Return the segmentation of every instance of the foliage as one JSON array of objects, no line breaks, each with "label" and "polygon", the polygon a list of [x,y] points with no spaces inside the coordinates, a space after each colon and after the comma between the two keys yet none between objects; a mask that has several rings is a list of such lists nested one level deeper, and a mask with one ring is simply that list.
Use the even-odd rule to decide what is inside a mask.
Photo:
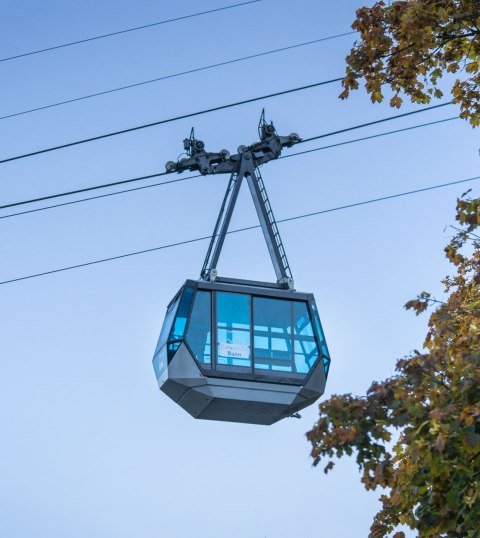
[{"label": "foliage", "polygon": [[461,106],[461,117],[469,120],[474,127],[480,125],[480,2],[476,0],[396,0],[391,2],[377,1],[373,6],[359,9],[352,27],[360,33],[360,41],[356,44],[347,58],[347,72],[343,84],[344,90],[340,97],[347,98],[351,90],[359,88],[358,79],[364,77],[366,81],[366,88],[373,102],[381,102],[384,97],[383,87],[389,86],[394,94],[390,101],[391,106],[399,108],[403,101],[401,94],[406,94],[414,103],[429,103],[433,97],[440,98],[444,95],[438,86],[439,81],[445,73],[456,74],[457,78],[452,86],[453,101]]},{"label": "foliage", "polygon": [[[325,473],[334,468],[331,458],[355,455],[366,490],[384,489],[381,505],[371,528],[370,537],[385,537],[404,524],[417,531],[420,537],[454,537],[471,538],[480,536],[480,237],[473,232],[480,227],[480,199],[462,198],[458,201],[457,217],[460,227],[455,227],[455,235],[445,250],[447,257],[457,270],[454,276],[444,279],[447,302],[438,301],[425,292],[405,305],[418,315],[434,303],[436,308],[431,315],[423,351],[397,361],[396,374],[387,380],[373,383],[365,396],[335,395],[321,404],[319,420],[307,436],[312,445],[312,455],[315,465],[326,459]],[[394,536],[398,538],[405,535],[398,531]]]}]

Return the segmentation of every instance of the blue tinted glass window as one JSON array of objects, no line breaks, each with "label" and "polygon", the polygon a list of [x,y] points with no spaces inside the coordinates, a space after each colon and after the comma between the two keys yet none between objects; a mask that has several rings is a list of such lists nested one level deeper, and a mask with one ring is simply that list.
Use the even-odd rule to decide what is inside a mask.
[{"label": "blue tinted glass window", "polygon": [[[324,345],[324,346],[326,350],[325,339],[321,325],[317,309],[314,303],[312,304],[312,308],[314,315],[314,319],[317,330],[321,340]],[[328,356],[328,351],[326,353]]]},{"label": "blue tinted glass window", "polygon": [[291,302],[284,300],[254,297],[253,302],[254,332],[254,360],[256,369],[284,372],[293,372],[292,330],[291,329],[292,325]]},{"label": "blue tinted glass window", "polygon": [[316,342],[310,317],[306,303],[300,302],[293,302],[293,309],[294,342],[295,364],[295,371],[302,373],[308,373],[314,365],[318,357],[318,347]]},{"label": "blue tinted glass window", "polygon": [[196,359],[204,365],[211,365],[211,293],[206,291],[197,291],[195,298],[188,329],[186,337],[189,345]]},{"label": "blue tinted glass window", "polygon": [[328,374],[330,366],[330,361],[331,361],[327,345],[325,339],[323,331],[321,325],[317,309],[313,302],[312,308],[314,315],[315,324],[319,335],[320,335],[321,350],[323,357],[323,362],[325,374],[328,378]]},{"label": "blue tinted glass window", "polygon": [[328,376],[330,365],[330,359],[325,357],[323,359],[323,363],[325,375],[327,378]]},{"label": "blue tinted glass window", "polygon": [[170,306],[167,311],[161,331],[160,335],[154,355],[156,355],[165,344],[167,340],[168,335],[172,326],[173,320],[177,310],[180,299],[180,295]]},{"label": "blue tinted glass window", "polygon": [[178,308],[174,323],[169,337],[169,341],[180,340],[183,338],[188,317],[190,310],[191,303],[193,295],[194,288],[186,287],[183,292]]},{"label": "blue tinted glass window", "polygon": [[250,347],[251,333],[250,310],[250,297],[247,295],[231,293],[217,292],[217,363],[219,367],[225,366],[226,367],[230,366],[251,368],[251,351]]}]

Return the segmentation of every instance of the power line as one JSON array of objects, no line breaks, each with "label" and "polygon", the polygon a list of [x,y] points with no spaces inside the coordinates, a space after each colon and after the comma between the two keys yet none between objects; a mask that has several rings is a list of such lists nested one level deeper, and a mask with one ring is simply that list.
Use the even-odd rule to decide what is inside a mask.
[{"label": "power line", "polygon": [[68,104],[92,98],[126,90],[182,76],[215,68],[269,55],[294,49],[311,45],[330,40],[353,34],[357,32],[351,31],[291,45],[254,54],[234,59],[187,70],[159,77],[94,93],[53,103],[48,105],[41,106],[2,116],[0,116],[0,120],[6,119]]},{"label": "power line", "polygon": [[342,81],[343,77],[328,80],[265,95],[207,109],[145,124],[84,139],[28,153],[15,156],[0,160],[0,164],[54,151],[107,138],[156,126],[217,111],[223,110],[258,101],[309,89]]},{"label": "power line", "polygon": [[[196,178],[204,177],[199,174],[195,175],[133,188],[75,200],[25,211],[0,216],[0,219],[9,218],[75,204],[113,196],[149,188],[160,187],[167,184],[180,182]],[[444,123],[459,119],[459,116],[454,116],[449,118],[443,119],[377,134],[346,141],[281,156],[279,159],[283,159],[293,157],[337,147],[399,133],[425,127]],[[69,195],[121,184],[133,182],[155,177],[166,175],[166,172],[130,179],[68,192],[24,201],[6,205],[0,207],[2,209],[23,205]]]},{"label": "power line", "polygon": [[[51,270],[39,273],[32,274],[3,281],[0,281],[0,285],[3,285],[58,273],[117,260],[166,249],[211,239],[211,236],[203,236],[183,241],[172,243],[138,251],[123,254],[107,258],[99,259],[84,263]],[[472,178],[454,181],[395,194],[376,198],[336,207],[299,215],[277,220],[277,223],[284,223],[338,211],[388,200],[433,190],[464,183],[480,179],[480,175]],[[259,228],[261,225],[253,225],[226,232],[229,234],[237,233]]]},{"label": "power line", "polygon": [[201,12],[197,12],[183,16],[155,22],[140,26],[134,27],[99,35],[84,39],[65,43],[58,45],[32,51],[0,59],[0,62],[5,62],[50,51],[68,47],[85,43],[110,37],[166,24],[205,15],[223,11],[259,2],[263,0],[250,0],[244,2],[230,5]]}]

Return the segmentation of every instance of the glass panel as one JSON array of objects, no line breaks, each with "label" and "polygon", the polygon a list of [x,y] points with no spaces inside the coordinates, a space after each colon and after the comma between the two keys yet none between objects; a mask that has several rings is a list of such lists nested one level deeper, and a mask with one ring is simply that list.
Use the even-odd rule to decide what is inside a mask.
[{"label": "glass panel", "polygon": [[300,302],[293,302],[294,333],[295,370],[295,372],[307,374],[314,365],[318,357],[318,347],[316,342],[310,317],[306,303]]},{"label": "glass panel", "polygon": [[[317,330],[320,337],[320,339],[326,350],[324,333],[320,323],[320,321],[317,309],[314,303],[312,304],[312,308],[314,315],[314,319]],[[328,351],[324,354],[328,355]]]},{"label": "glass panel", "polygon": [[166,369],[168,364],[166,346],[164,346],[154,357],[153,364],[154,370],[158,380]]},{"label": "glass panel", "polygon": [[250,296],[241,294],[217,292],[217,341],[218,339],[217,364],[220,366],[235,366],[251,368],[251,356],[250,341],[251,335],[250,312]]},{"label": "glass panel", "polygon": [[169,334],[178,305],[180,301],[180,295],[170,306],[167,311],[163,324],[160,335],[154,355],[155,356],[165,344],[167,339],[167,335]]},{"label": "glass panel", "polygon": [[255,297],[253,305],[254,327],[254,348],[255,368],[265,370],[288,372],[293,372],[292,350],[291,315],[291,302],[286,300],[263,298]]},{"label": "glass panel", "polygon": [[174,324],[171,332],[169,337],[169,341],[179,340],[183,339],[186,324],[190,310],[191,303],[193,295],[194,288],[186,287],[183,292],[178,309]]},{"label": "glass panel", "polygon": [[250,296],[241,294],[218,292],[217,295],[217,323],[219,327],[227,328],[226,327],[250,330]]},{"label": "glass panel", "polygon": [[325,375],[327,378],[328,376],[330,364],[330,359],[324,357],[323,359],[323,363]]},{"label": "glass panel", "polygon": [[210,292],[202,291],[197,291],[195,298],[190,320],[189,326],[186,337],[189,345],[197,361],[205,365],[211,365],[211,296]]},{"label": "glass panel", "polygon": [[170,362],[180,345],[181,341],[176,341],[174,342],[169,342],[167,346],[166,345],[168,352],[167,351],[168,356],[168,362]]},{"label": "glass panel", "polygon": [[329,370],[331,361],[324,334],[321,325],[317,309],[314,303],[312,305],[312,309],[314,313],[314,318],[316,327],[318,332],[320,336],[321,349],[323,357],[323,361],[324,371],[327,378]]}]

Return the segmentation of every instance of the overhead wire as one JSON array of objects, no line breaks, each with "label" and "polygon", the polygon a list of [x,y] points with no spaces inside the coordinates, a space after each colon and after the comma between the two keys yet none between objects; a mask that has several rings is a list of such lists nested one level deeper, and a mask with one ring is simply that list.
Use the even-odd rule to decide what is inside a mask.
[{"label": "overhead wire", "polygon": [[1,116],[0,120],[11,118],[76,102],[85,100],[146,85],[178,77],[203,71],[244,61],[274,54],[331,40],[356,33],[354,30],[317,39],[291,45],[254,54],[187,70],[139,82],[126,85],[65,100]]},{"label": "overhead wire", "polygon": [[331,132],[314,136],[301,140],[300,144],[301,143],[305,143],[331,136],[344,133],[366,127],[379,124],[396,119],[407,117],[418,114],[423,112],[441,108],[452,105],[453,101],[442,103],[424,108],[414,110],[404,113],[368,122],[350,127],[345,128]]},{"label": "overhead wire", "polygon": [[[107,183],[89,187],[82,188],[55,194],[44,196],[18,202],[7,204],[0,206],[0,210],[38,202],[82,193],[96,190],[144,180],[167,175],[169,172],[160,172],[127,179]],[[176,182],[182,180],[182,178],[179,179],[163,182],[163,184]]]},{"label": "overhead wire", "polygon": [[[103,134],[88,138],[19,155],[0,160],[1,164],[67,148],[136,131],[193,117],[231,108],[258,101],[326,85],[341,81],[344,78],[340,77],[290,89],[240,101],[174,117]],[[452,105],[452,101],[442,103],[373,121],[312,137],[303,140],[299,143],[304,143],[337,134],[339,134],[392,120],[406,117]]]},{"label": "overhead wire", "polygon": [[8,57],[0,58],[0,62],[5,62],[29,56],[36,55],[50,51],[69,47],[89,42],[107,38],[115,36],[167,24],[196,17],[223,11],[260,2],[263,0],[249,0],[243,2],[229,5],[213,9],[197,12],[182,16],[155,22],[139,26],[124,29],[74,41],[72,41],[57,45],[14,55]]},{"label": "overhead wire", "polygon": [[[311,149],[280,156],[279,159],[283,159],[297,156],[319,151],[333,148],[351,144],[352,143],[374,139],[381,137],[404,132],[413,130],[425,127],[444,123],[460,119],[459,115],[451,117],[415,125],[407,127],[363,137],[351,140],[340,142],[326,146]],[[318,138],[324,138],[323,135]],[[314,138],[310,139],[311,140],[316,139]]]},{"label": "overhead wire", "polygon": [[[194,175],[156,183],[95,196],[84,198],[62,203],[9,214],[0,216],[0,220],[61,207],[109,197],[145,189],[164,186],[168,184],[180,182],[196,178],[205,177],[200,174]],[[283,159],[320,151],[359,142],[430,126],[444,123],[459,119],[459,115],[443,119],[376,134],[307,150],[293,153],[287,155],[283,155],[278,159]],[[48,196],[37,198],[0,206],[0,210],[47,200],[102,188],[134,182],[156,177],[167,175],[164,171],[163,173],[153,174],[110,183],[106,184]]]},{"label": "overhead wire", "polygon": [[[210,239],[212,236],[208,235],[158,246],[141,250],[73,265],[5,280],[0,282],[0,285],[4,285],[63,272],[127,258],[157,251],[164,250],[178,246],[190,244]],[[329,213],[340,211],[347,209],[393,199],[451,186],[479,180],[480,176],[459,180],[444,183],[403,192],[344,205],[285,218],[275,221],[278,223],[284,223]],[[227,234],[232,234],[260,228],[260,225],[253,225],[228,231]]]},{"label": "overhead wire", "polygon": [[[206,177],[199,174],[190,176],[175,179],[175,180],[166,181],[123,190],[89,197],[42,207],[0,216],[0,220],[28,214],[52,209],[75,204],[109,197],[155,187],[160,187],[169,184],[186,181],[195,178]],[[160,176],[165,174],[156,174]],[[23,203],[29,203],[28,201]]]},{"label": "overhead wire", "polygon": [[185,119],[202,115],[243,105],[275,97],[326,85],[342,81],[343,77],[318,82],[261,96],[214,107],[157,121],[99,135],[92,137],[43,149],[7,158],[0,160],[0,164],[27,158],[34,156],[67,148],[116,136],[140,130]]}]

